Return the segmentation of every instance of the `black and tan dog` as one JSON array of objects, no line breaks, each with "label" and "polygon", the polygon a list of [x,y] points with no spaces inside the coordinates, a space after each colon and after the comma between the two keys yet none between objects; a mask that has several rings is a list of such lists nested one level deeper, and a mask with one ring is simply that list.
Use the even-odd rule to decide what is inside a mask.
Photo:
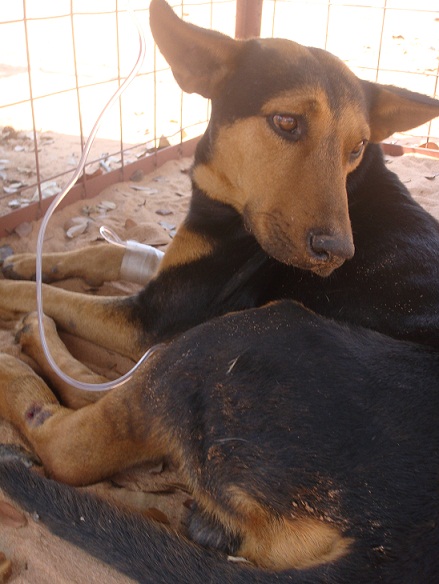
[{"label": "black and tan dog", "polygon": [[[439,460],[438,359],[439,331],[439,228],[437,222],[415,203],[395,175],[386,169],[378,142],[395,131],[406,130],[439,115],[439,101],[405,90],[359,81],[340,61],[326,52],[278,39],[239,41],[182,22],[163,0],[151,0],[151,31],[182,89],[212,98],[212,119],[195,155],[191,209],[163,260],[158,274],[137,296],[124,299],[95,298],[45,286],[45,311],[64,329],[135,358],[153,343],[171,341],[156,353],[129,384],[76,411],[88,399],[58,382],[43,361],[41,365],[62,396],[63,406],[40,378],[23,364],[5,355],[0,359],[0,414],[17,425],[54,479],[75,485],[88,484],[144,460],[169,458],[179,465],[197,503],[189,523],[189,535],[207,550],[151,524],[128,518],[63,486],[30,473],[5,450],[0,475],[0,485],[27,508],[34,510],[54,529],[141,582],[273,582],[353,584],[435,582],[439,580]],[[35,291],[32,282],[0,281],[0,308],[18,313],[33,310]],[[81,274],[82,252],[46,256],[44,267],[46,280]],[[113,248],[95,247],[94,280],[118,278],[122,254]],[[94,375],[70,357],[48,321],[48,335],[56,359],[68,373],[93,379]],[[13,278],[32,278],[34,259],[27,256],[12,256],[4,271]],[[32,357],[43,360],[29,320],[21,337]],[[220,552],[242,555],[260,568],[229,563]]]}]

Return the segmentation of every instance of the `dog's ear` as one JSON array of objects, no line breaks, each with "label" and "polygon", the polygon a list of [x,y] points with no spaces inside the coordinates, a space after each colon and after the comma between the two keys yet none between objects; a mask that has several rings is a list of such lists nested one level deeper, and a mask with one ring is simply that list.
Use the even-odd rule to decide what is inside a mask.
[{"label": "dog's ear", "polygon": [[402,132],[416,127],[434,118],[439,116],[439,101],[421,94],[404,89],[391,86],[386,86],[364,81],[364,85],[370,104],[370,114],[371,142],[380,142],[395,132]]},{"label": "dog's ear", "polygon": [[150,7],[150,25],[153,36],[160,50],[170,65],[176,81],[184,91],[190,93],[194,92],[208,98],[213,98],[217,96],[224,81],[233,69],[242,45],[242,43],[218,32],[202,28],[183,21],[175,14],[165,0],[151,0]]}]

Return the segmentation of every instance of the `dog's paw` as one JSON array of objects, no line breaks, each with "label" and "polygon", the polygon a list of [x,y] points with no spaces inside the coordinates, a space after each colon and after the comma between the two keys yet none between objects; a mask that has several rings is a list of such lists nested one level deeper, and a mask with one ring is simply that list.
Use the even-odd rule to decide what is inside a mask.
[{"label": "dog's paw", "polygon": [[2,272],[5,278],[15,280],[35,280],[35,255],[30,253],[24,253],[22,254],[12,254],[4,257],[1,266]]},{"label": "dog's paw", "polygon": [[31,312],[23,317],[19,323],[18,323],[15,335],[15,342],[19,344],[24,348],[28,345],[33,343],[37,340],[39,336],[38,329],[38,318],[36,312]]},{"label": "dog's paw", "polygon": [[0,465],[5,463],[12,462],[19,462],[23,464],[26,468],[31,468],[35,466],[41,466],[41,461],[32,453],[26,450],[22,446],[15,444],[0,444]]},{"label": "dog's paw", "polygon": [[[40,337],[37,311],[26,314],[21,320],[17,326],[15,337],[16,343],[20,344],[24,352],[28,352],[27,349],[34,349],[40,346],[41,342]],[[52,334],[56,334],[56,327],[55,323],[51,318],[44,315],[43,318],[44,329],[47,336]],[[35,351],[29,351],[32,353]]]},{"label": "dog's paw", "polygon": [[3,266],[5,260],[14,254],[13,250],[8,244],[0,246],[0,266]]},{"label": "dog's paw", "polygon": [[215,518],[206,514],[193,502],[186,521],[187,536],[195,542],[204,547],[221,551],[229,555],[235,556],[241,544],[241,537],[238,533],[233,533],[230,529],[221,523]]}]

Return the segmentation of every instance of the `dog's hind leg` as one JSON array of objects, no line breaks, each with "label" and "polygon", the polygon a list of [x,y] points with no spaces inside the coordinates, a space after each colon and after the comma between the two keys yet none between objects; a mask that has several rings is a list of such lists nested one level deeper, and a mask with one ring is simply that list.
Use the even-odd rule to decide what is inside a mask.
[{"label": "dog's hind leg", "polygon": [[[94,402],[101,398],[107,392],[81,390],[73,387],[57,375],[48,362],[43,349],[38,326],[37,314],[33,312],[25,316],[16,335],[16,340],[19,342],[24,353],[32,358],[39,367],[42,375],[55,390],[63,405],[74,410]],[[52,356],[62,371],[72,378],[85,383],[95,384],[106,383],[108,379],[92,371],[85,365],[72,356],[58,334],[54,320],[44,316],[44,325],[46,342]]]},{"label": "dog's hind leg", "polygon": [[8,355],[0,354],[0,416],[14,425],[28,441],[50,475],[63,482],[76,485],[83,485],[93,483],[145,460],[161,460],[167,452],[163,451],[167,440],[162,434],[160,421],[141,409],[141,383],[132,383],[109,392],[101,400],[75,411],[60,405],[52,392],[41,378],[27,365]]}]

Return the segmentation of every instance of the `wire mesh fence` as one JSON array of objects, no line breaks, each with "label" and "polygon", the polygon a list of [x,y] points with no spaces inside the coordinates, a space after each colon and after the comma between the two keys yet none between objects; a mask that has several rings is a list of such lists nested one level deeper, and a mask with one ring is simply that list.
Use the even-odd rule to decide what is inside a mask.
[{"label": "wire mesh fence", "polygon": [[[100,111],[136,61],[138,50],[137,34],[126,8],[126,3],[119,0],[10,0],[0,4],[0,232],[5,233],[23,219],[33,218],[44,211],[46,204],[68,181],[80,157],[84,143]],[[170,1],[176,13],[193,23],[234,36],[238,25],[245,32],[246,21],[252,20],[249,30],[255,34],[261,23],[261,36],[277,36],[329,50],[340,57],[362,78],[406,87],[438,98],[439,48],[439,6],[435,0],[350,0],[200,0]],[[146,57],[139,74],[114,108],[106,116],[91,151],[85,171],[78,184],[77,197],[90,196],[110,181],[125,179],[141,164],[146,168],[159,164],[164,157],[190,153],[197,138],[205,129],[209,113],[209,103],[199,96],[183,94],[177,87],[169,67],[155,47],[148,27],[149,9],[147,0],[131,0],[146,37]],[[406,146],[434,148],[439,141],[439,121],[434,121],[407,135],[394,137],[394,141]]]},{"label": "wire mesh fence", "polygon": [[[434,97],[439,97],[439,3],[435,0],[348,0],[264,0],[261,35],[266,36],[277,36],[291,39],[303,44],[328,50],[343,60],[360,78],[384,84],[400,86]],[[436,151],[439,140],[439,119],[408,133],[392,137],[392,141],[405,146],[430,148]]]},{"label": "wire mesh fence", "polygon": [[[126,3],[118,0],[13,0],[0,6],[0,182],[0,216],[10,225],[28,216],[27,210],[37,202],[41,213],[45,201],[60,192],[73,173],[94,123],[107,101],[128,74],[137,58],[139,42],[135,26],[126,9]],[[177,87],[167,64],[156,48],[149,30],[149,3],[132,0],[131,5],[145,33],[146,56],[139,73],[119,101],[105,116],[90,154],[81,183],[81,194],[87,196],[101,184],[93,179],[119,169],[112,180],[120,180],[128,167],[137,161],[151,159],[157,163],[157,154],[160,149],[185,143],[204,132],[210,105],[200,96],[183,94]],[[218,29],[232,36],[235,32],[236,0],[194,0],[171,3],[178,15],[201,26]],[[15,221],[10,216],[20,210]]]}]

